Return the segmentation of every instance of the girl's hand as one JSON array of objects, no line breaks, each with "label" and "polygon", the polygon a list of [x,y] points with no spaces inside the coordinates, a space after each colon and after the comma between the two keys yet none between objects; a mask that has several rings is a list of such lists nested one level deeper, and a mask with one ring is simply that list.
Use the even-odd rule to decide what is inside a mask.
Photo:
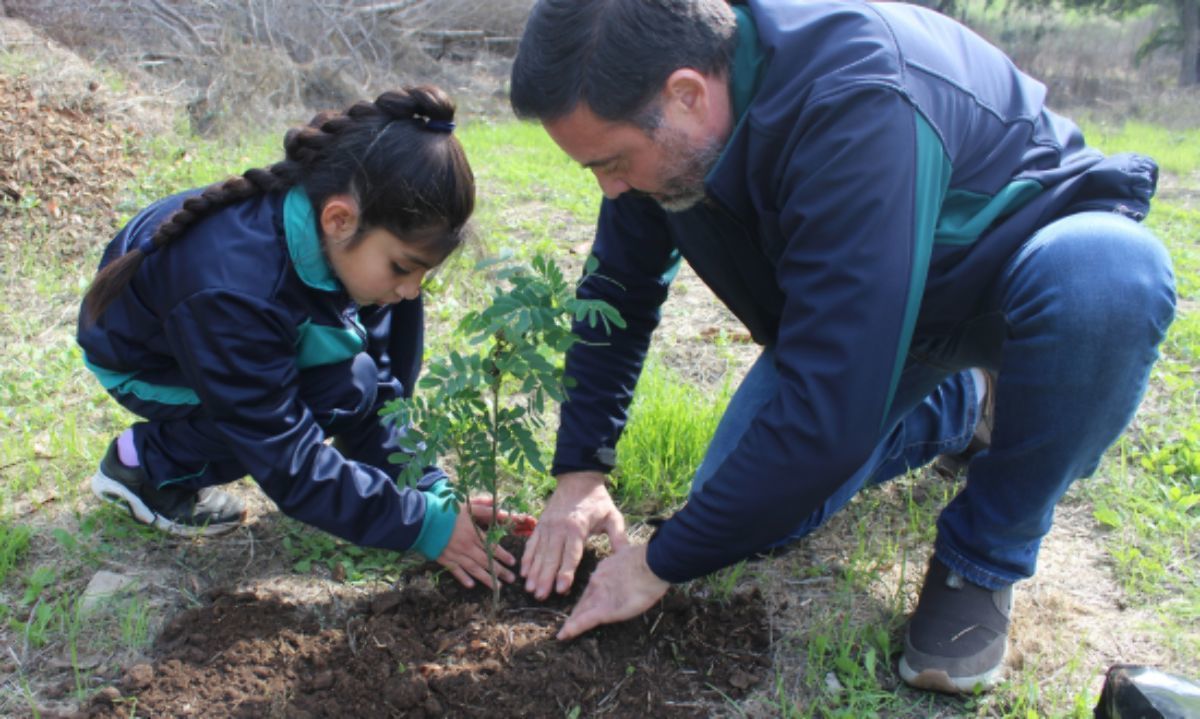
[{"label": "girl's hand", "polygon": [[[488,568],[487,552],[481,540],[486,532],[479,527],[487,527],[492,519],[492,500],[488,497],[472,497],[460,508],[450,540],[436,562],[447,568],[464,587],[472,588],[477,580],[489,588],[493,587]],[[497,544],[493,548],[497,577],[508,584],[516,578],[510,568],[515,562],[515,558],[506,550]],[[513,515],[503,510],[496,513],[497,521],[503,523],[515,519],[519,520],[524,515]]]}]

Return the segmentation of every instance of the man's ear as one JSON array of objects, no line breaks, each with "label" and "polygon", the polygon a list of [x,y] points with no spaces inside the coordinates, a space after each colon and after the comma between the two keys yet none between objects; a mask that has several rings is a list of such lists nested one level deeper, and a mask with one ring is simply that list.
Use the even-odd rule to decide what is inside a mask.
[{"label": "man's ear", "polygon": [[721,75],[707,75],[691,68],[680,68],[673,72],[664,83],[661,99],[662,115],[665,124],[682,131],[692,138],[717,138],[723,141],[728,137],[733,124],[729,99],[727,79]]},{"label": "man's ear", "polygon": [[319,222],[322,233],[326,239],[337,242],[343,242],[353,237],[357,231],[359,223],[359,210],[356,202],[353,197],[347,194],[333,195],[325,201],[320,213]]},{"label": "man's ear", "polygon": [[692,68],[680,68],[671,73],[664,84],[663,93],[664,109],[671,109],[680,116],[691,114],[699,114],[702,119],[710,108],[710,90],[708,80],[704,74]]}]

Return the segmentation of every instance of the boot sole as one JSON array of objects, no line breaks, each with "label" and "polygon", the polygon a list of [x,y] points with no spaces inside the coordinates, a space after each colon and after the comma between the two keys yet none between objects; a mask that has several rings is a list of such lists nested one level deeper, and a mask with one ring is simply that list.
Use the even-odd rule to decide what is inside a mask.
[{"label": "boot sole", "polygon": [[223,535],[237,529],[244,522],[244,513],[234,521],[195,526],[176,522],[156,512],[146,505],[139,497],[118,481],[107,476],[101,471],[97,471],[92,477],[90,481],[92,492],[103,501],[124,506],[135,521],[155,528],[175,536],[188,537]]},{"label": "boot sole", "polygon": [[927,669],[917,672],[908,665],[906,658],[902,656],[899,663],[899,673],[905,683],[915,688],[952,694],[974,693],[976,691],[987,691],[994,687],[1000,680],[1003,669],[1003,663],[988,671],[977,675],[962,677],[950,677],[944,669]]}]

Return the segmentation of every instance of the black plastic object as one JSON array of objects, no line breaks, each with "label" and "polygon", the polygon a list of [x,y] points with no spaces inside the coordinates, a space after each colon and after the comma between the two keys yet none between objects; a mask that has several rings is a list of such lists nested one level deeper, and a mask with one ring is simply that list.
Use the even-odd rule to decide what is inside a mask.
[{"label": "black plastic object", "polygon": [[1200,684],[1176,675],[1160,671],[1151,667],[1131,665],[1115,665],[1109,669],[1099,701],[1094,712],[1095,719],[1200,719]]}]

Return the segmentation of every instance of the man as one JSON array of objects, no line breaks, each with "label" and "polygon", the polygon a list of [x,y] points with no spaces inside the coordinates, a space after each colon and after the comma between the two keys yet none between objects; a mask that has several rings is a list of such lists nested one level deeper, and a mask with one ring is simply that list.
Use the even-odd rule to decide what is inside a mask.
[{"label": "man", "polygon": [[[578,382],[563,408],[554,466],[558,482],[521,562],[527,588],[540,598],[569,589],[587,535],[606,532],[616,551],[600,565],[559,636],[569,639],[601,623],[630,619],[653,605],[673,582],[687,581],[808,533],[861,489],[947,454],[969,464],[966,485],[938,519],[938,537],[904,647],[899,672],[913,686],[951,692],[990,686],[1000,679],[1014,582],[1033,575],[1039,543],[1050,527],[1055,505],[1074,479],[1090,475],[1139,404],[1175,303],[1169,257],[1140,224],[1155,188],[1157,167],[1141,155],[1104,156],[1086,146],[1076,126],[1044,108],[1045,87],[1018,71],[1002,53],[947,17],[900,3],[757,1],[731,7],[722,0],[540,0],[529,19],[512,74],[512,104],[519,117],[537,119],[566,154],[594,172],[604,194],[593,249],[603,281],[585,280],[580,295],[605,299],[621,311],[629,327],[600,343],[580,343],[569,353],[566,372]],[[682,256],[765,348],[732,401],[693,485],[690,500],[643,546],[631,547],[604,483],[633,389],[672,274]]]}]

